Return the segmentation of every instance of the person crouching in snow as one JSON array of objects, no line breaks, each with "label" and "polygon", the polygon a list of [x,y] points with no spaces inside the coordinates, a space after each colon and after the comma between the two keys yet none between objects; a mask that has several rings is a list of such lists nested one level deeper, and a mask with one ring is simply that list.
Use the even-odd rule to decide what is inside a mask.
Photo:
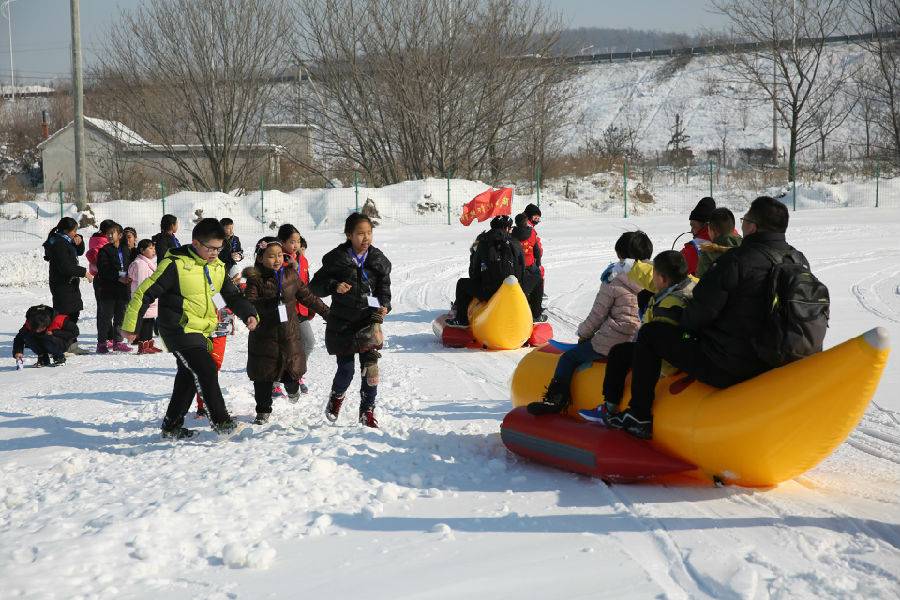
[{"label": "person crouching in snow", "polygon": [[231,435],[240,431],[244,426],[233,420],[229,414],[219,385],[217,369],[211,356],[209,336],[215,331],[218,323],[217,311],[228,306],[253,331],[259,322],[256,311],[227,276],[224,264],[217,258],[225,239],[225,231],[216,219],[206,218],[199,221],[193,229],[191,244],[169,250],[153,275],[137,287],[127,308],[123,325],[123,334],[130,341],[135,341],[137,325],[151,304],[159,298],[158,328],[165,344],[178,363],[172,394],[162,425],[162,437],[172,439],[190,438],[195,432],[182,426],[196,392],[201,395],[209,412],[211,427],[221,435]]},{"label": "person crouching in snow", "polygon": [[346,241],[327,253],[322,260],[322,267],[314,274],[309,289],[321,296],[332,296],[332,303],[326,327],[325,342],[328,353],[336,356],[338,369],[334,377],[325,415],[330,422],[336,421],[354,374],[354,355],[359,354],[362,380],[360,393],[359,422],[368,427],[378,427],[374,412],[377,394],[379,350],[383,342],[380,326],[391,307],[390,277],[391,263],[379,249],[373,246],[373,227],[370,217],[355,212],[346,218],[344,230]]},{"label": "person crouching in snow", "polygon": [[648,260],[652,255],[652,242],[643,231],[624,233],[615,244],[615,250],[619,260],[609,265],[600,277],[602,282],[589,315],[577,328],[579,342],[575,347],[563,353],[559,360],[553,377],[549,384],[541,402],[530,403],[526,410],[533,415],[540,415],[563,412],[571,402],[570,387],[573,376],[579,366],[608,356],[612,348],[618,344],[631,341],[640,326],[637,295],[642,290],[642,286],[628,278],[628,273],[635,260]]},{"label": "person crouching in snow", "polygon": [[[137,255],[132,263],[128,267],[128,276],[131,280],[130,287],[132,295],[137,289],[141,283],[153,275],[157,267],[155,244],[149,239],[143,239],[136,245]],[[155,320],[158,313],[158,300],[148,307],[139,326],[137,339],[138,349],[138,354],[155,354],[163,351],[154,345],[153,333]]]},{"label": "person crouching in snow", "polygon": [[37,305],[29,308],[26,313],[26,320],[23,326],[13,340],[13,356],[20,365],[24,359],[24,348],[32,349],[38,357],[37,367],[51,366],[50,357],[53,356],[53,366],[59,366],[65,364],[66,360],[64,353],[71,344],[77,337],[79,332],[76,324],[64,314],[59,314],[51,307],[44,305]]},{"label": "person crouching in snow", "polygon": [[249,335],[247,370],[248,376],[254,383],[254,392],[256,403],[256,424],[263,424],[269,420],[272,410],[272,387],[274,382],[281,381],[286,389],[290,402],[297,402],[300,396],[299,381],[306,371],[306,356],[301,345],[295,306],[298,302],[322,315],[328,321],[328,307],[306,287],[293,268],[285,268],[282,242],[277,237],[263,237],[256,245],[256,261],[254,266],[244,271],[247,283],[244,293],[246,299],[253,303],[260,317],[260,325]]}]

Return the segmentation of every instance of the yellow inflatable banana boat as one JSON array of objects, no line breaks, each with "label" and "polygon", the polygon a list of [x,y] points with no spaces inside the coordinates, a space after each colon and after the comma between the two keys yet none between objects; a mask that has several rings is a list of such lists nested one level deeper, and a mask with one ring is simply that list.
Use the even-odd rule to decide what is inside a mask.
[{"label": "yellow inflatable banana boat", "polygon": [[[696,467],[695,474],[743,486],[771,486],[800,475],[820,462],[845,440],[858,423],[875,392],[889,355],[889,344],[886,329],[876,328],[830,349],[725,389],[717,389],[678,374],[661,379],[657,386],[654,407],[653,441],[646,442],[652,449]],[[512,378],[512,402],[517,408],[539,400],[555,369],[561,350],[552,343],[530,352],[518,365]],[[600,402],[605,363],[598,362],[576,373],[572,386],[573,404],[568,414],[577,418],[577,410],[596,407]],[[541,420],[528,424],[530,437],[534,437]],[[600,430],[586,435],[602,435]],[[592,459],[602,463],[602,455]]]},{"label": "yellow inflatable banana boat", "polygon": [[447,346],[454,347],[486,348],[492,350],[509,350],[521,348],[524,344],[537,345],[546,343],[553,334],[548,323],[534,324],[531,311],[526,297],[516,277],[511,275],[505,279],[502,285],[486,303],[476,299],[470,303],[468,311],[470,329],[455,328],[446,326],[446,314],[433,321],[434,334]]}]

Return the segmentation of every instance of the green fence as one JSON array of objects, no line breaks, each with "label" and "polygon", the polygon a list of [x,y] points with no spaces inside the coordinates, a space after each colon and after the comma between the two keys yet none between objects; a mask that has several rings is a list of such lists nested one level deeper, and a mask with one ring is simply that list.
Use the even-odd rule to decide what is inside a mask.
[{"label": "green fence", "polygon": [[[257,188],[230,194],[178,190],[163,181],[146,190],[146,200],[128,201],[111,199],[103,193],[91,193],[87,212],[75,211],[71,192],[60,188],[52,194],[33,194],[27,198],[12,199],[0,188],[0,241],[22,236],[42,238],[61,216],[73,216],[89,227],[108,217],[136,228],[142,238],[158,232],[160,216],[170,212],[179,218],[183,232],[203,217],[232,217],[239,234],[252,235],[274,232],[282,223],[292,223],[302,229],[340,230],[347,215],[354,211],[366,212],[384,226],[457,225],[463,204],[488,188],[490,184],[446,177],[404,182],[382,187],[370,185],[363,174],[357,172],[345,183],[336,182],[334,187],[274,190],[261,178]],[[531,179],[490,182],[493,187],[514,187],[512,214],[520,213],[529,202],[540,205],[546,222],[586,218],[624,218],[651,215],[687,215],[701,196],[713,195],[719,205],[742,212],[757,195],[771,195],[783,201],[792,210],[875,207],[900,209],[900,179],[894,171],[874,163],[860,165],[852,175],[828,169],[799,168],[794,182],[789,169],[766,167],[726,168],[713,162],[684,166],[622,163],[592,175],[543,177],[538,169]]]}]

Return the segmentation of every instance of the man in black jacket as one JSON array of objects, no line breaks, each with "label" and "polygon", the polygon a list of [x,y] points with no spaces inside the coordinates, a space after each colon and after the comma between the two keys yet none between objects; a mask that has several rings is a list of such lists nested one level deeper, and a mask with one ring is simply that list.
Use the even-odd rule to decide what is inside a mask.
[{"label": "man in black jacket", "polygon": [[[639,437],[650,438],[652,431],[651,410],[655,387],[660,375],[662,359],[700,381],[719,388],[727,387],[759,375],[768,369],[753,349],[752,342],[770,309],[766,283],[773,263],[764,250],[782,256],[793,249],[784,239],[790,215],[784,204],[770,197],[763,196],[755,199],[742,219],[743,245],[727,252],[714,263],[693,290],[693,299],[687,304],[678,327],[663,323],[648,323],[640,328],[635,346],[632,380],[632,400],[628,410],[608,418],[607,423],[610,427],[621,428]],[[798,253],[805,265],[807,259]]]},{"label": "man in black jacket", "polygon": [[[497,216],[490,221],[491,230],[479,234],[470,254],[469,277],[457,280],[455,307],[456,312],[455,317],[446,321],[447,326],[464,328],[469,326],[468,313],[469,304],[476,297],[483,301],[489,300],[502,284],[507,272],[514,275],[521,284],[525,273],[524,257],[520,244],[509,236],[514,222],[509,216]],[[499,263],[490,259],[492,256],[500,259]]]}]

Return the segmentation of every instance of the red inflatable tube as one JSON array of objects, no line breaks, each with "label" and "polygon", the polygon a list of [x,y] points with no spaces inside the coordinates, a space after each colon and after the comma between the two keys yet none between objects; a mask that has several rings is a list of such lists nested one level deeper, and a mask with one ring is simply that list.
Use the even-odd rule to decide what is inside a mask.
[{"label": "red inflatable tube", "polygon": [[614,481],[633,481],[695,470],[696,466],[658,451],[650,442],[635,438],[621,431],[608,429],[598,425],[576,420],[562,415],[548,415],[536,417],[528,413],[525,407],[518,407],[508,413],[501,424],[501,439],[509,450],[519,455],[550,466],[572,472]]}]

